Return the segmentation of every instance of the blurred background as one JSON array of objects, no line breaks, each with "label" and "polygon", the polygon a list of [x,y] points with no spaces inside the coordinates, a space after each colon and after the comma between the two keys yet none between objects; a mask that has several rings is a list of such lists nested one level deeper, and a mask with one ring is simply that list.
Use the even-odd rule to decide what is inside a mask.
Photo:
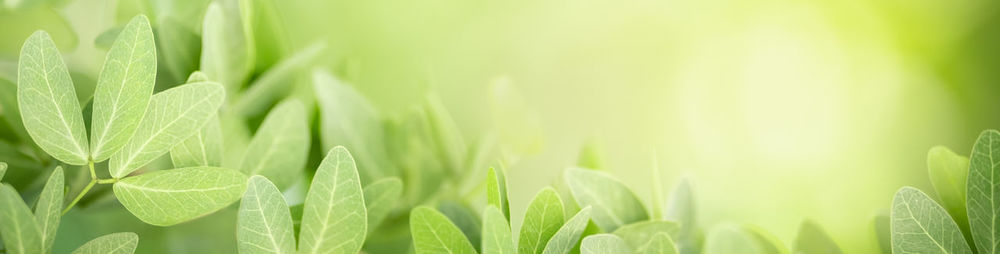
[{"label": "blurred background", "polygon": [[[668,189],[683,175],[694,180],[702,227],[710,227],[722,222],[751,223],[765,228],[790,245],[801,220],[809,218],[826,228],[847,253],[873,253],[877,251],[871,216],[888,208],[894,191],[907,184],[933,193],[927,177],[926,154],[930,147],[941,144],[967,156],[979,131],[1000,126],[1000,2],[987,0],[937,1],[867,0],[641,0],[619,1],[520,0],[506,1],[466,0],[343,0],[321,1],[280,1],[267,8],[279,16],[291,49],[304,48],[317,41],[328,44],[321,59],[348,80],[385,115],[400,115],[425,99],[415,94],[436,93],[468,140],[497,130],[502,143],[524,137],[527,152],[508,168],[513,222],[516,226],[534,192],[558,181],[563,169],[575,163],[583,145],[592,144],[605,157],[605,166],[648,202],[652,197],[652,169],[656,160]],[[97,77],[105,55],[92,44],[103,31],[121,23],[121,4],[113,0],[74,0],[56,8],[27,13],[0,12],[1,33],[0,54],[15,53],[30,32],[44,27],[60,42],[70,68]],[[517,106],[526,113],[512,120],[490,103],[497,94],[509,94]],[[66,220],[61,237],[94,224],[80,218]],[[0,65],[0,71],[14,71],[17,62]],[[103,219],[134,220],[127,213]],[[191,0],[191,5],[206,5],[209,1]],[[179,227],[196,228],[200,225],[188,223]]]}]

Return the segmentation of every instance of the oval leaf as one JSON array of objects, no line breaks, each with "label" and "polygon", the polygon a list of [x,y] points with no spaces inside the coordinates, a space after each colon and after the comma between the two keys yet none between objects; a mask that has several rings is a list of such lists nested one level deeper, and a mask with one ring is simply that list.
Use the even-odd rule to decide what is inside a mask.
[{"label": "oval leaf", "polygon": [[485,209],[483,216],[482,244],[481,249],[483,254],[516,254],[516,250],[508,221],[504,214],[494,206],[490,205]]},{"label": "oval leaf", "polygon": [[475,254],[476,250],[457,226],[451,222],[448,218],[431,207],[421,206],[413,209],[410,214],[410,225],[414,249],[416,254],[435,253],[466,254]]},{"label": "oval leaf", "polygon": [[214,116],[199,130],[182,142],[174,146],[170,151],[170,156],[174,167],[212,166],[217,167],[221,166],[223,158],[223,147],[222,132],[220,122],[217,116]]},{"label": "oval leaf", "polygon": [[481,220],[474,211],[466,205],[461,203],[449,200],[443,200],[437,207],[438,211],[445,215],[448,219],[460,229],[472,245],[478,250],[478,246],[481,246],[481,233],[482,229]]},{"label": "oval leaf", "polygon": [[574,168],[570,168],[565,173],[564,177],[575,199],[580,206],[592,206],[594,210],[592,219],[600,228],[607,232],[611,232],[624,225],[640,221],[648,220],[649,218],[644,206],[630,189],[617,180],[603,172]]},{"label": "oval leaf", "polygon": [[402,181],[398,178],[387,178],[375,182],[363,188],[366,210],[367,208],[367,218],[368,232],[373,231],[382,221],[396,206],[397,202],[401,196],[403,186]]},{"label": "oval leaf", "polygon": [[87,136],[81,109],[70,75],[55,44],[46,32],[38,31],[31,35],[23,45],[18,65],[18,78],[17,101],[23,123],[28,133],[38,146],[53,157],[68,164],[83,165],[87,163],[89,156]]},{"label": "oval leaf", "polygon": [[8,253],[17,254],[36,253],[43,249],[42,234],[40,228],[33,217],[31,212],[15,189],[10,184],[3,184],[0,188],[0,234],[5,248]]},{"label": "oval leaf", "polygon": [[35,220],[39,227],[45,252],[49,252],[54,242],[62,214],[64,198],[64,175],[62,167],[57,166],[50,176],[40,195],[35,208]]},{"label": "oval leaf", "polygon": [[545,254],[568,254],[575,247],[579,240],[590,219],[590,215],[591,207],[585,207],[567,221],[550,239],[546,245],[543,252]]},{"label": "oval leaf", "polygon": [[667,203],[665,215],[667,220],[678,222],[681,226],[680,231],[677,236],[678,241],[675,243],[680,253],[688,254],[699,253],[701,244],[702,232],[697,224],[697,214],[695,200],[690,180],[686,177],[681,179],[673,190]]},{"label": "oval leaf", "polygon": [[261,176],[252,176],[249,181],[246,192],[241,201],[238,218],[237,240],[240,253],[294,253],[296,248],[292,220],[289,209],[281,193],[269,180]]},{"label": "oval leaf", "polygon": [[339,146],[330,150],[317,169],[304,203],[304,210],[301,222],[301,229],[299,243],[300,253],[358,253],[364,241],[367,229],[365,204],[357,169],[353,158],[346,148]]},{"label": "oval leaf", "polygon": [[1000,132],[993,130],[987,130],[980,134],[973,148],[970,159],[969,172],[967,179],[967,210],[971,232],[979,254],[985,254],[1000,253],[1000,220],[996,219],[1000,214],[1000,175],[1000,149]]},{"label": "oval leaf", "polygon": [[153,34],[147,18],[140,14],[130,21],[117,37],[106,56],[105,63],[100,73],[94,95],[91,125],[91,156],[94,162],[99,162],[108,159],[123,146],[131,138],[142,119],[151,98],[156,76],[156,48],[154,44]]},{"label": "oval leaf", "polygon": [[233,93],[241,89],[252,64],[252,59],[249,54],[248,44],[239,15],[239,10],[235,8],[229,8],[218,2],[213,2],[208,8],[205,14],[202,32],[202,47],[200,65],[201,70],[210,78],[218,81],[224,85],[228,93]]},{"label": "oval leaf", "polygon": [[168,226],[191,220],[212,213],[229,205],[238,200],[246,188],[247,177],[238,171],[230,169],[210,167],[192,167],[186,168],[157,171],[123,179],[113,185],[114,193],[123,206],[142,221],[156,226]]},{"label": "oval leaf", "polygon": [[630,247],[622,239],[615,235],[611,234],[597,234],[585,237],[582,241],[580,250],[582,254],[624,254],[633,253]]},{"label": "oval leaf", "polygon": [[105,235],[91,240],[72,252],[72,254],[133,254],[138,244],[139,239],[137,234],[130,232],[124,232]]},{"label": "oval leaf", "polygon": [[182,85],[153,95],[145,114],[135,134],[129,141],[111,160],[109,164],[111,175],[116,178],[121,178],[168,152],[177,144],[196,133],[215,115],[224,98],[225,94],[222,87],[216,83],[208,82],[201,82]]},{"label": "oval leaf", "polygon": [[893,253],[925,253],[962,254],[973,253],[965,241],[958,227],[943,208],[921,191],[910,187],[904,187],[897,192],[893,200],[893,205],[891,213],[891,221],[892,247]]},{"label": "oval leaf", "polygon": [[296,100],[291,100],[282,103],[275,107],[267,116],[248,146],[241,163],[240,170],[249,175],[261,175],[266,177],[281,189],[287,188],[298,178],[306,162],[310,145],[308,122],[304,108],[301,103]]},{"label": "oval leaf", "polygon": [[508,222],[510,218],[509,204],[505,174],[502,169],[496,169],[490,166],[487,176],[487,200],[489,205],[493,205],[499,208],[503,213]]},{"label": "oval leaf", "polygon": [[542,253],[549,239],[557,232],[564,222],[564,210],[563,203],[558,193],[552,187],[546,187],[537,193],[530,203],[526,211],[520,232],[518,244],[519,253],[530,253],[535,254]]}]

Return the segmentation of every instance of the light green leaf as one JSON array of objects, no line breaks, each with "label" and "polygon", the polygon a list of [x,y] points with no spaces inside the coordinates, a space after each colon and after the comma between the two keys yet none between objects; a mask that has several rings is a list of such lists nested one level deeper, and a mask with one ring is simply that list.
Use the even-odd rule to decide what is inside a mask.
[{"label": "light green leaf", "polygon": [[612,233],[621,238],[638,253],[644,253],[644,251],[640,251],[640,247],[646,245],[651,241],[653,241],[654,235],[662,233],[675,238],[680,230],[680,225],[674,222],[668,221],[644,221],[630,224],[620,227]]},{"label": "light green leaf", "polygon": [[455,122],[445,107],[437,97],[433,94],[428,94],[425,99],[425,110],[430,138],[433,140],[437,151],[438,157],[442,164],[449,168],[452,173],[459,174],[468,170],[463,165],[467,149],[468,149]]},{"label": "light green leaf", "polygon": [[238,6],[224,5],[218,2],[212,2],[206,11],[202,31],[202,48],[200,66],[201,70],[210,78],[224,84],[226,93],[235,94],[241,88],[253,64],[252,58],[249,54],[249,43],[247,39],[241,22]]},{"label": "light green leaf", "polygon": [[580,206],[592,206],[594,211],[592,220],[602,229],[607,232],[611,232],[624,225],[650,219],[644,206],[629,188],[611,176],[603,172],[575,168],[571,168],[565,171],[564,177],[575,199]]},{"label": "light green leaf", "polygon": [[238,200],[245,190],[247,185],[247,177],[238,171],[230,169],[210,167],[192,167],[186,168],[156,171],[132,177],[125,178],[114,184],[114,193],[123,206],[142,221],[156,226],[168,226],[191,220],[212,213],[229,205]]},{"label": "light green leaf", "polygon": [[665,219],[678,222],[681,226],[676,243],[680,253],[689,254],[700,253],[700,248],[703,238],[701,229],[698,227],[696,206],[691,181],[685,177],[680,180],[672,191],[666,206]]},{"label": "light green leaf", "polygon": [[366,234],[367,227],[366,219],[367,215],[357,168],[353,158],[346,148],[339,146],[330,150],[317,169],[304,203],[304,212],[302,218],[299,245],[300,253],[357,253],[363,244]]},{"label": "light green leaf", "polygon": [[892,254],[891,247],[891,239],[890,220],[888,212],[884,211],[881,211],[873,217],[873,226],[878,243],[880,249],[882,254]]},{"label": "light green leaf", "polygon": [[775,236],[769,232],[755,225],[746,224],[741,227],[745,232],[753,237],[760,249],[761,253],[766,254],[788,254],[789,252],[785,245]]},{"label": "light green leaf", "polygon": [[438,210],[460,229],[469,241],[478,251],[479,246],[481,246],[481,233],[482,229],[481,220],[474,211],[466,205],[461,203],[449,200],[443,200],[437,205]]},{"label": "light green leaf", "polygon": [[628,254],[633,252],[629,246],[622,239],[615,235],[611,234],[597,234],[585,237],[582,241],[580,250],[582,254]]},{"label": "light green leaf", "polygon": [[159,18],[157,24],[156,43],[160,52],[160,57],[163,69],[176,83],[180,83],[188,74],[194,72],[199,62],[199,57],[201,45],[200,37],[192,30],[177,20],[177,18],[168,16]]},{"label": "light green leaf", "polygon": [[943,208],[921,191],[911,187],[903,187],[895,194],[891,215],[891,221],[892,247],[893,253],[930,253],[953,254],[964,254],[973,253],[964,240],[959,228]]},{"label": "light green leaf", "polygon": [[545,246],[543,253],[546,254],[568,254],[575,247],[588,223],[590,218],[591,207],[585,207],[572,217],[553,235]]},{"label": "light green leaf", "polygon": [[[969,163],[969,159],[963,156],[957,154],[945,147],[941,146],[931,148],[928,152],[927,159],[928,171],[930,179],[944,206],[960,226],[964,225],[968,225],[966,211],[966,179],[968,175]],[[963,232],[968,230],[966,227]]]},{"label": "light green leaf", "polygon": [[793,253],[813,253],[836,254],[843,253],[838,246],[828,234],[823,230],[821,226],[810,220],[805,220],[801,225],[793,247]]},{"label": "light green leaf", "polygon": [[0,237],[7,252],[13,254],[37,253],[43,246],[42,233],[31,212],[15,189],[10,184],[3,184],[0,188]]},{"label": "light green leaf", "polygon": [[126,144],[135,132],[150,102],[155,81],[157,62],[153,35],[148,19],[142,14],[132,19],[121,32],[106,56],[105,63],[101,71],[94,94],[91,127],[91,157],[94,162],[100,162],[109,158]]},{"label": "light green leaf", "polygon": [[518,246],[519,253],[523,254],[528,253],[535,254],[542,253],[547,243],[553,235],[557,232],[564,222],[564,209],[562,200],[558,193],[552,187],[546,187],[537,193],[529,204],[523,222],[519,235]]},{"label": "light green leaf", "polygon": [[95,47],[105,50],[105,51],[110,50],[118,36],[124,29],[124,27],[119,25],[120,26],[115,26],[106,30],[102,32],[95,38],[94,43]]},{"label": "light green leaf", "polygon": [[753,236],[738,226],[732,225],[722,225],[713,229],[709,234],[704,250],[706,254],[727,254],[734,253],[757,254],[762,254],[766,253],[757,242]]},{"label": "light green leaf", "polygon": [[271,111],[263,122],[248,146],[239,169],[249,175],[261,175],[267,177],[280,189],[284,189],[290,186],[300,175],[308,157],[308,151],[310,144],[308,121],[301,103],[293,99],[280,104]]},{"label": "light green leaf", "polygon": [[72,52],[79,43],[79,39],[73,27],[63,15],[63,9],[47,8],[34,8],[18,10],[11,10],[6,8],[0,7],[0,24],[3,24],[3,29],[0,29],[0,38],[8,38],[10,39],[0,40],[0,58],[7,59],[14,59],[18,57],[18,51],[21,46],[21,39],[27,37],[36,31],[43,30],[50,34],[58,48],[64,52]]},{"label": "light green leaf", "polygon": [[89,241],[72,252],[72,254],[133,254],[137,246],[139,238],[137,234],[130,232],[122,232],[120,233],[115,233],[102,236]]},{"label": "light green leaf", "polygon": [[199,71],[193,71],[188,77],[185,83],[192,83],[205,82],[210,81],[209,77],[203,72]]},{"label": "light green leaf", "polygon": [[198,132],[216,114],[217,110],[224,100],[225,93],[219,84],[211,82],[202,82],[182,85],[153,95],[145,114],[135,134],[123,148],[110,160],[109,167],[112,177],[121,178],[168,152],[177,144]]},{"label": "light green leaf", "polygon": [[493,205],[499,208],[503,213],[508,222],[510,218],[510,212],[507,188],[506,180],[504,171],[501,169],[498,170],[490,166],[487,176],[487,202],[489,205]]},{"label": "light green leaf", "polygon": [[294,253],[296,248],[292,220],[288,206],[277,187],[264,177],[260,176],[251,176],[246,191],[241,201],[238,218],[237,240],[240,253]]},{"label": "light green leaf", "polygon": [[320,124],[319,133],[323,149],[328,149],[338,145],[350,147],[356,156],[360,170],[359,171],[362,181],[366,183],[376,180],[397,175],[396,169],[387,163],[389,161],[384,145],[384,130],[381,121],[378,117],[373,106],[360,94],[351,87],[343,83],[327,72],[316,70],[313,75],[314,87],[320,110],[319,119]]},{"label": "light green leaf", "polygon": [[223,157],[223,149],[222,132],[219,119],[216,115],[210,119],[203,127],[185,140],[179,144],[175,145],[170,151],[170,156],[174,167],[184,167],[207,166],[219,167],[222,163]]},{"label": "light green leaf", "polygon": [[967,179],[967,210],[971,232],[979,254],[993,254],[1000,253],[1000,220],[996,219],[1000,216],[1000,163],[996,162],[1000,160],[1000,132],[993,130],[987,130],[980,134],[972,150],[970,160],[969,173]]},{"label": "light green leaf", "polygon": [[664,233],[657,233],[649,241],[644,244],[637,247],[635,253],[660,254],[674,254],[679,253],[674,243],[668,235]]},{"label": "light green leaf", "polygon": [[430,207],[424,206],[420,206],[413,209],[410,214],[410,226],[414,249],[416,254],[434,253],[465,254],[475,254],[476,250],[457,226],[456,226],[444,215]]},{"label": "light green leaf", "polygon": [[83,165],[87,163],[89,156],[87,135],[82,113],[70,75],[55,44],[46,32],[38,31],[31,35],[23,45],[18,65],[18,77],[17,102],[24,125],[28,133],[38,146],[53,157],[63,162],[74,165]]},{"label": "light green leaf", "polygon": [[494,206],[490,205],[485,209],[483,216],[483,225],[481,250],[483,254],[517,254],[508,220],[502,212]]},{"label": "light green leaf", "polygon": [[372,232],[382,221],[397,205],[402,193],[403,183],[399,178],[388,178],[374,182],[363,188],[366,210],[367,208],[367,217],[368,233]]},{"label": "light green leaf", "polygon": [[4,162],[0,162],[0,180],[2,180],[7,170],[8,166],[8,164]]},{"label": "light green leaf", "polygon": [[322,43],[315,43],[274,65],[270,68],[259,77],[255,79],[241,97],[237,98],[234,104],[234,111],[243,116],[255,116],[264,113],[268,106],[269,106],[290,93],[293,86],[289,85],[295,82],[302,69],[307,67],[322,55],[322,51],[326,45]]},{"label": "light green leaf", "polygon": [[45,252],[49,252],[54,242],[62,214],[64,198],[64,175],[62,167],[57,166],[50,176],[40,195],[37,203],[35,207],[34,216],[35,220],[38,225],[41,232],[42,241]]}]

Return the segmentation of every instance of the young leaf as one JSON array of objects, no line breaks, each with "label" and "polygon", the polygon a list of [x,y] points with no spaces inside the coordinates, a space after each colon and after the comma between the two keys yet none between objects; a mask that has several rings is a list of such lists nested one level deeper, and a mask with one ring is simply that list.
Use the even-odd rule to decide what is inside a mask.
[{"label": "young leaf", "polygon": [[102,236],[89,241],[72,252],[72,254],[133,254],[138,244],[139,239],[137,234],[130,232],[122,232],[120,233],[115,233]]},{"label": "young leaf", "polygon": [[39,227],[41,234],[44,252],[48,252],[51,249],[54,242],[62,214],[64,197],[64,176],[62,167],[57,166],[50,176],[40,195],[34,211],[34,218]]},{"label": "young leaf", "polygon": [[210,119],[205,125],[191,136],[182,142],[174,146],[170,151],[170,157],[174,167],[184,167],[207,166],[219,167],[222,163],[223,157],[223,147],[222,132],[219,118],[216,116]]},{"label": "young leaf", "polygon": [[44,248],[41,230],[33,217],[31,212],[15,189],[10,184],[3,184],[0,188],[0,237],[2,237],[4,247],[8,253],[16,254],[35,253]]},{"label": "young leaf", "polygon": [[878,243],[880,249],[882,254],[891,254],[891,239],[890,220],[889,215],[886,211],[882,211],[873,217],[873,224]]},{"label": "young leaf", "polygon": [[1000,253],[1000,220],[996,219],[1000,216],[1000,171],[1000,165],[995,161],[1000,161],[1000,132],[993,130],[988,130],[981,133],[973,147],[970,159],[969,172],[967,179],[967,210],[971,232],[979,254],[991,254]]},{"label": "young leaf", "polygon": [[207,76],[223,84],[227,93],[233,94],[241,88],[253,63],[248,48],[249,43],[244,33],[237,8],[226,6],[217,2],[213,2],[206,11],[202,31],[202,48],[200,66]]},{"label": "young leaf", "polygon": [[597,234],[585,237],[582,241],[580,250],[582,254],[628,254],[633,252],[629,246],[622,239],[615,235],[611,234]]},{"label": "young leaf", "polygon": [[132,177],[125,178],[114,184],[114,193],[123,206],[142,221],[152,225],[161,226],[168,226],[191,220],[214,212],[231,204],[240,198],[247,186],[247,177],[238,171],[230,169],[209,167],[192,167],[186,168],[156,171]]},{"label": "young leaf", "polygon": [[267,177],[280,189],[288,188],[300,175],[307,160],[310,140],[308,122],[303,105],[294,99],[280,104],[271,111],[263,122],[248,146],[239,169],[249,175],[261,175]]},{"label": "young leaf", "polygon": [[640,247],[647,245],[652,241],[655,235],[663,233],[675,238],[680,230],[680,227],[677,223],[668,221],[644,221],[626,225],[619,228],[612,233],[621,238],[638,253],[645,253],[644,249],[641,250]]},{"label": "young leaf", "polygon": [[630,189],[617,180],[603,172],[574,168],[569,168],[565,173],[564,177],[575,199],[580,206],[592,206],[594,210],[592,219],[600,228],[607,232],[611,232],[624,225],[640,221],[648,220],[649,218],[644,206]]},{"label": "young leaf", "polygon": [[487,177],[487,204],[495,206],[501,210],[508,221],[510,217],[509,203],[507,189],[505,174],[502,169],[498,170],[490,166]]},{"label": "young leaf", "polygon": [[706,254],[727,254],[734,253],[757,254],[764,254],[766,253],[751,234],[739,227],[734,225],[722,225],[712,230],[709,234],[704,250]]},{"label": "young leaf", "polygon": [[358,253],[365,239],[367,228],[366,219],[367,215],[357,168],[353,158],[346,148],[339,146],[330,150],[317,169],[310,188],[306,196],[302,218],[299,245],[300,253]]},{"label": "young leaf", "polygon": [[18,65],[18,76],[17,101],[24,126],[31,137],[40,148],[53,157],[63,162],[74,165],[85,165],[89,157],[88,142],[82,113],[69,72],[55,44],[45,31],[37,31],[30,36],[22,47]]},{"label": "young leaf", "polygon": [[367,208],[367,218],[368,232],[373,231],[392,210],[397,204],[397,202],[401,196],[403,185],[402,181],[398,178],[388,178],[374,182],[363,188],[366,210]]},{"label": "young leaf", "polygon": [[697,224],[697,216],[695,200],[690,180],[685,177],[680,180],[672,192],[668,201],[665,214],[666,219],[680,223],[681,227],[678,235],[676,244],[680,253],[689,254],[700,253],[702,233]]},{"label": "young leaf", "polygon": [[821,226],[810,220],[804,220],[801,225],[793,247],[793,253],[815,253],[838,254],[842,252],[838,246],[828,234],[823,230]]},{"label": "young leaf", "polygon": [[113,177],[121,178],[168,152],[175,145],[194,134],[200,129],[215,115],[217,110],[222,103],[225,95],[222,87],[216,83],[205,82],[187,84],[163,91],[152,96],[145,115],[139,124],[136,133],[116,155],[111,158],[109,169]]},{"label": "young leaf", "polygon": [[590,217],[591,207],[585,207],[572,217],[553,235],[545,246],[543,254],[566,254],[570,252],[580,239],[581,235],[586,227]]},{"label": "young leaf", "polygon": [[237,240],[240,253],[294,253],[296,248],[292,220],[288,206],[277,187],[264,177],[260,176],[251,176],[246,191],[241,201],[238,218]]},{"label": "young leaf", "polygon": [[518,246],[519,253],[523,253],[538,254],[543,252],[547,243],[553,235],[557,232],[564,222],[564,212],[563,203],[557,192],[552,187],[546,187],[537,193],[530,203],[525,214],[519,237]]},{"label": "young leaf", "polygon": [[476,250],[457,226],[456,226],[444,215],[430,207],[424,206],[420,206],[413,209],[410,214],[410,226],[414,249],[416,254],[435,253],[464,254],[475,254]]},{"label": "young leaf", "polygon": [[151,98],[156,76],[156,48],[154,44],[153,34],[147,18],[142,14],[132,19],[121,32],[107,54],[105,63],[100,73],[94,95],[91,128],[91,157],[94,162],[99,162],[108,159],[123,146],[131,138],[142,119]]},{"label": "young leaf", "polygon": [[891,219],[892,249],[893,253],[930,253],[953,254],[964,254],[973,253],[965,241],[958,227],[943,208],[921,191],[911,187],[903,187],[896,194],[893,200],[893,205],[891,213]]},{"label": "young leaf", "polygon": [[513,240],[508,220],[502,212],[494,206],[490,205],[485,209],[483,216],[482,247],[481,248],[482,254],[516,254],[516,249]]}]

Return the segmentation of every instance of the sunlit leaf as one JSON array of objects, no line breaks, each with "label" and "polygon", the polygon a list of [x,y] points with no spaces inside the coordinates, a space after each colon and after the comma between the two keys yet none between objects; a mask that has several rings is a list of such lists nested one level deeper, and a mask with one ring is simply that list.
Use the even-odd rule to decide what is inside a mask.
[{"label": "sunlit leaf", "polygon": [[416,254],[444,253],[455,254],[473,254],[477,253],[475,249],[458,227],[453,224],[448,218],[433,208],[424,206],[420,206],[413,209],[410,214],[410,226],[414,249]]},{"label": "sunlit leaf", "polygon": [[923,253],[962,254],[973,253],[965,241],[958,227],[942,207],[921,191],[911,187],[904,187],[897,192],[893,200],[891,219],[892,249],[894,253]]},{"label": "sunlit leaf", "polygon": [[[657,221],[646,221],[629,224],[618,228],[613,233],[621,238],[637,253],[646,253],[650,251],[647,246],[653,241],[656,235],[661,234],[665,234],[671,237],[676,237],[680,229],[680,225],[674,222],[666,221]],[[670,246],[673,246],[672,241]]]},{"label": "sunlit leaf", "polygon": [[487,196],[487,203],[497,207],[502,211],[506,219],[509,221],[510,217],[510,212],[507,187],[505,174],[502,169],[496,169],[492,167],[488,170],[486,186]]},{"label": "sunlit leaf", "polygon": [[543,253],[546,254],[568,254],[578,242],[590,219],[591,207],[585,207],[567,221],[561,227],[549,240],[546,244]]},{"label": "sunlit leaf", "polygon": [[231,204],[240,198],[247,186],[247,177],[238,171],[230,169],[210,167],[191,167],[186,168],[156,171],[132,177],[125,178],[114,184],[114,193],[123,206],[142,221],[156,226],[168,226],[198,218],[214,212]]},{"label": "sunlit leaf", "polygon": [[448,219],[460,229],[469,241],[478,251],[481,244],[481,233],[482,229],[481,220],[475,212],[471,208],[464,204],[449,200],[442,200],[437,207],[438,211],[445,215]]},{"label": "sunlit leaf", "polygon": [[130,254],[134,252],[138,244],[139,238],[137,234],[130,232],[124,232],[120,233],[115,233],[102,236],[89,241],[72,252],[72,254]]},{"label": "sunlit leaf", "polygon": [[291,100],[282,103],[275,107],[268,115],[249,144],[242,161],[240,168],[243,172],[249,175],[261,175],[266,177],[281,189],[287,188],[299,177],[307,159],[310,141],[308,123],[302,104],[295,100]]},{"label": "sunlit leaf", "polygon": [[57,166],[53,171],[50,176],[40,195],[34,211],[34,218],[41,232],[42,241],[45,252],[51,251],[60,222],[62,214],[64,197],[64,173],[62,167]]},{"label": "sunlit leaf", "polygon": [[611,234],[595,234],[584,238],[581,243],[581,254],[628,254],[633,252],[629,246],[622,239],[615,235]]},{"label": "sunlit leaf", "polygon": [[[1000,220],[996,219],[1000,216],[1000,195],[995,194],[1000,192],[1000,163],[995,162],[1000,160],[1000,132],[993,130],[987,130],[980,134],[973,148],[970,158],[969,173],[967,179],[967,210],[971,232],[979,254],[991,254],[1000,253]],[[894,247],[896,245],[894,236]]]},{"label": "sunlit leaf", "polygon": [[518,247],[519,253],[525,253],[538,254],[543,252],[546,245],[552,236],[555,235],[564,222],[564,209],[562,199],[552,187],[546,187],[537,193],[529,204],[524,217],[518,240]]},{"label": "sunlit leaf", "polygon": [[223,84],[227,93],[233,94],[241,88],[253,64],[250,54],[249,43],[242,25],[238,8],[218,2],[214,2],[209,6],[205,16],[202,31],[202,48],[200,64],[200,69],[210,78]]},{"label": "sunlit leaf", "polygon": [[732,225],[721,225],[709,232],[704,248],[704,254],[727,254],[734,253],[757,254],[766,254],[767,252],[759,245],[754,236],[738,226]]},{"label": "sunlit leaf", "polygon": [[369,233],[375,229],[382,221],[397,205],[402,193],[403,183],[399,178],[388,178],[374,182],[363,188],[366,210],[367,208],[367,224]]},{"label": "sunlit leaf", "polygon": [[2,238],[7,253],[16,254],[20,254],[37,253],[44,248],[42,233],[31,212],[20,196],[14,188],[8,184],[3,184],[0,188],[0,238]]},{"label": "sunlit leaf", "polygon": [[564,177],[575,199],[580,206],[590,206],[594,209],[592,219],[600,228],[607,232],[611,232],[624,225],[649,219],[646,209],[632,191],[626,186],[606,173],[576,168],[571,168],[566,170]]},{"label": "sunlit leaf", "polygon": [[281,193],[267,178],[260,176],[251,176],[246,191],[241,201],[238,218],[237,239],[240,253],[295,253],[296,245],[293,230],[292,219],[287,205]]},{"label": "sunlit leaf", "polygon": [[503,213],[499,211],[496,207],[491,205],[486,208],[483,215],[483,223],[482,240],[481,253],[486,254],[516,254],[516,248],[514,244],[512,235],[508,220]]},{"label": "sunlit leaf", "polygon": [[223,154],[223,134],[218,117],[213,117],[204,126],[182,142],[174,146],[170,151],[170,156],[174,167],[212,166],[217,167],[222,166]]},{"label": "sunlit leaf", "polygon": [[355,161],[347,149],[341,146],[337,146],[329,151],[319,166],[315,174],[310,188],[306,196],[299,237],[299,253],[358,253],[365,239],[367,228],[366,219],[367,215],[361,186]]}]

